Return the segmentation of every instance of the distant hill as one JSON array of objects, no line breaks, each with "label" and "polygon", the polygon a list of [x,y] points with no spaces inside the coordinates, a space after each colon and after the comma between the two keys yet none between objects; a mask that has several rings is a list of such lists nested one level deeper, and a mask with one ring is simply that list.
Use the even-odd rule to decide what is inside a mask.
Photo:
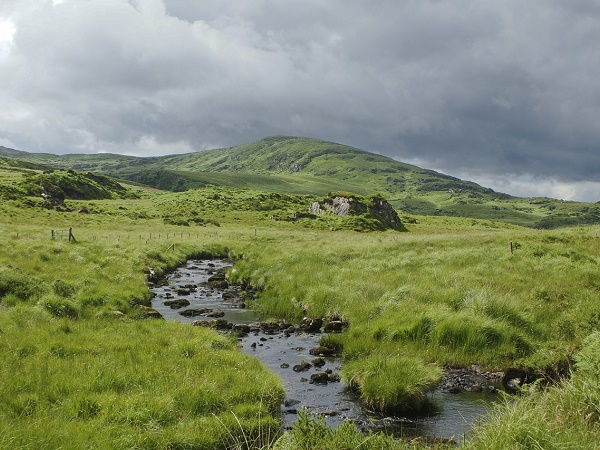
[{"label": "distant hill", "polygon": [[350,192],[362,195],[382,194],[398,211],[404,214],[454,216],[493,220],[526,226],[550,228],[567,225],[600,223],[600,206],[596,204],[563,201],[545,198],[520,198],[497,192],[474,183],[344,145],[315,139],[283,136],[274,136],[255,142],[234,147],[186,154],[155,157],[138,157],[110,154],[83,155],[79,154],[58,155],[29,153],[0,148],[0,156],[51,167],[104,174],[121,180],[127,180],[165,190],[180,191],[212,185],[251,189],[280,193],[325,195],[330,192]]},{"label": "distant hill", "polygon": [[16,155],[26,153],[24,152],[10,148],[4,147],[5,146],[0,146],[0,154]]}]

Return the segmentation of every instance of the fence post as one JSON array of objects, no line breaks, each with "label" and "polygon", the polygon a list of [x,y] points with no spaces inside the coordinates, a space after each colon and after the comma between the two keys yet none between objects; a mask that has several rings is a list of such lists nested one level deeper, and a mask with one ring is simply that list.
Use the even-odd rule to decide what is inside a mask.
[{"label": "fence post", "polygon": [[51,230],[51,239],[54,240],[55,240],[55,234],[54,230]]},{"label": "fence post", "polygon": [[76,240],[72,232],[72,228],[69,228],[69,234],[68,239],[69,237],[69,241],[70,243],[72,239],[73,242],[76,242]]}]

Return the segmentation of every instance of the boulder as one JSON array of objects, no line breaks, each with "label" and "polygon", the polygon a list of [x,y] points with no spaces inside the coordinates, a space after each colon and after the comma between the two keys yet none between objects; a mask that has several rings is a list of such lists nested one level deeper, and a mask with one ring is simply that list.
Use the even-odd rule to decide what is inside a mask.
[{"label": "boulder", "polygon": [[303,360],[298,364],[293,366],[293,371],[297,372],[301,372],[309,370],[312,367],[311,364]]},{"label": "boulder", "polygon": [[331,213],[342,217],[357,216],[371,217],[378,221],[382,230],[385,229],[403,230],[405,229],[397,213],[387,201],[387,200],[379,195],[364,197],[356,195],[342,194],[338,195],[331,194],[318,201],[312,203],[309,209],[310,213],[316,215]]},{"label": "boulder", "polygon": [[320,332],[321,328],[323,325],[323,320],[319,318],[312,318],[304,317],[301,322],[299,328],[303,331],[311,333],[316,333]]},{"label": "boulder", "polygon": [[326,384],[328,383],[328,379],[329,377],[327,373],[323,372],[319,372],[311,375],[311,383],[316,384]]}]

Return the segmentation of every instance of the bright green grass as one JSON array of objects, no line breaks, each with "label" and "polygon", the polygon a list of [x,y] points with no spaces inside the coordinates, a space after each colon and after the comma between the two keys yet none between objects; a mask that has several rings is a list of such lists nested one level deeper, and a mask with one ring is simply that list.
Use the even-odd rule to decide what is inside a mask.
[{"label": "bright green grass", "polygon": [[[572,358],[588,334],[600,326],[598,259],[600,244],[598,227],[569,228],[551,231],[529,230],[485,220],[415,216],[416,223],[407,224],[408,232],[362,233],[305,229],[297,223],[264,219],[267,212],[250,207],[257,193],[245,193],[239,198],[222,191],[209,191],[229,195],[229,199],[213,198],[214,204],[198,204],[210,199],[200,193],[169,194],[145,193],[141,199],[69,202],[63,211],[41,209],[13,199],[0,204],[0,288],[1,306],[8,311],[32,310],[47,317],[92,322],[120,311],[132,318],[144,316],[140,305],[150,304],[144,273],[151,267],[160,273],[170,270],[191,256],[229,256],[237,259],[230,277],[264,289],[255,305],[264,317],[336,316],[348,320],[351,326],[345,333],[325,339],[344,348],[343,378],[360,390],[364,402],[374,408],[393,411],[409,409],[407,403],[428,407],[423,401],[426,389],[439,377],[439,368],[447,365],[466,366],[475,363],[493,371],[517,364],[538,373],[554,372]],[[187,209],[220,224],[177,226],[165,223],[165,213]],[[73,227],[77,242],[50,241],[50,229]],[[407,376],[406,367],[424,375],[418,381]],[[374,369],[385,367],[386,377]],[[287,209],[284,202],[276,206]]]},{"label": "bright green grass", "polygon": [[600,332],[594,332],[585,341],[582,351],[577,357],[577,362],[573,377],[545,390],[532,389],[517,400],[507,398],[505,403],[496,409],[487,419],[486,423],[477,428],[474,436],[466,447],[472,449],[573,449],[597,449],[600,441]]},{"label": "bright green grass", "polygon": [[186,327],[158,320],[130,322],[116,319],[75,321],[67,319],[55,319],[39,308],[0,308],[0,351],[2,355],[0,370],[0,448],[227,448],[233,438],[259,439],[261,428],[276,437],[278,426],[276,413],[284,396],[279,381],[254,359],[240,354],[233,341],[202,328]]},{"label": "bright green grass", "polygon": [[[351,322],[348,332],[328,339],[344,349],[346,379],[356,381],[368,404],[392,410],[398,407],[394,395],[386,396],[387,403],[367,388],[370,374],[377,376],[368,366],[396,354],[398,358],[417,358],[423,366],[427,363],[463,366],[479,363],[492,371],[518,364],[538,373],[553,372],[566,361],[593,327],[598,313],[598,230],[594,228],[569,229],[551,232],[473,228],[451,231],[448,223],[448,230],[434,235],[384,233],[364,235],[345,233],[288,234],[283,249],[280,242],[257,238],[260,245],[245,252],[245,258],[237,264],[233,276],[265,288],[258,306],[264,316],[284,316],[297,319],[303,315],[341,317]],[[401,365],[389,367],[390,379],[403,379]],[[394,392],[394,388],[382,385],[378,391]],[[511,255],[509,244],[512,240],[515,249]]]},{"label": "bright green grass", "polygon": [[380,433],[363,433],[357,430],[352,422],[346,422],[335,429],[328,428],[322,419],[309,416],[301,411],[292,430],[284,434],[273,446],[273,450],[394,450],[443,449],[452,448],[453,445],[440,442],[425,443],[416,439],[409,442],[396,439],[390,436],[386,436]]}]

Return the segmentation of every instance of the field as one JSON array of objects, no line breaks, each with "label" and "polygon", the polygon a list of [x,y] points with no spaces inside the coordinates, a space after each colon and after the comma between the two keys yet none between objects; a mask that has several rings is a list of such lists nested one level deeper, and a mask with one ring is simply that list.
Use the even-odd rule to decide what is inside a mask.
[{"label": "field", "polygon": [[[598,439],[598,358],[596,333],[600,327],[600,226],[537,230],[490,220],[401,213],[407,231],[357,232],[341,218],[286,220],[310,204],[314,196],[211,186],[178,194],[131,186],[124,192],[98,178],[82,200],[70,198],[50,208],[34,190],[42,174],[23,167],[5,167],[0,174],[3,199],[0,205],[0,345],[3,360],[0,377],[0,448],[268,448],[279,438],[277,413],[284,394],[280,382],[256,361],[237,350],[234,340],[202,328],[193,328],[149,318],[150,293],[145,281],[150,270],[162,275],[191,257],[228,257],[236,261],[229,279],[251,284],[261,292],[252,306],[268,317],[297,321],[304,316],[342,319],[350,323],[346,332],[325,337],[323,343],[343,350],[343,382],[356,389],[367,407],[395,414],[429,409],[425,392],[439,381],[445,367],[477,364],[488,370],[502,370],[512,366],[524,368],[542,386],[555,382],[547,393],[536,390],[507,406],[471,444],[485,449],[492,440],[513,448],[566,448],[559,445],[535,447],[533,441],[564,442],[576,435],[583,448]],[[284,448],[329,448],[405,448],[413,445],[380,437],[364,437],[349,427],[334,432],[305,417],[275,445]],[[539,435],[521,423],[521,433],[502,441],[492,432],[512,434],[509,423],[518,422],[532,402],[536,403]],[[71,229],[76,240],[51,239],[51,230]],[[557,425],[567,417],[578,424],[571,436]],[[60,175],[72,185],[78,174]]]}]

